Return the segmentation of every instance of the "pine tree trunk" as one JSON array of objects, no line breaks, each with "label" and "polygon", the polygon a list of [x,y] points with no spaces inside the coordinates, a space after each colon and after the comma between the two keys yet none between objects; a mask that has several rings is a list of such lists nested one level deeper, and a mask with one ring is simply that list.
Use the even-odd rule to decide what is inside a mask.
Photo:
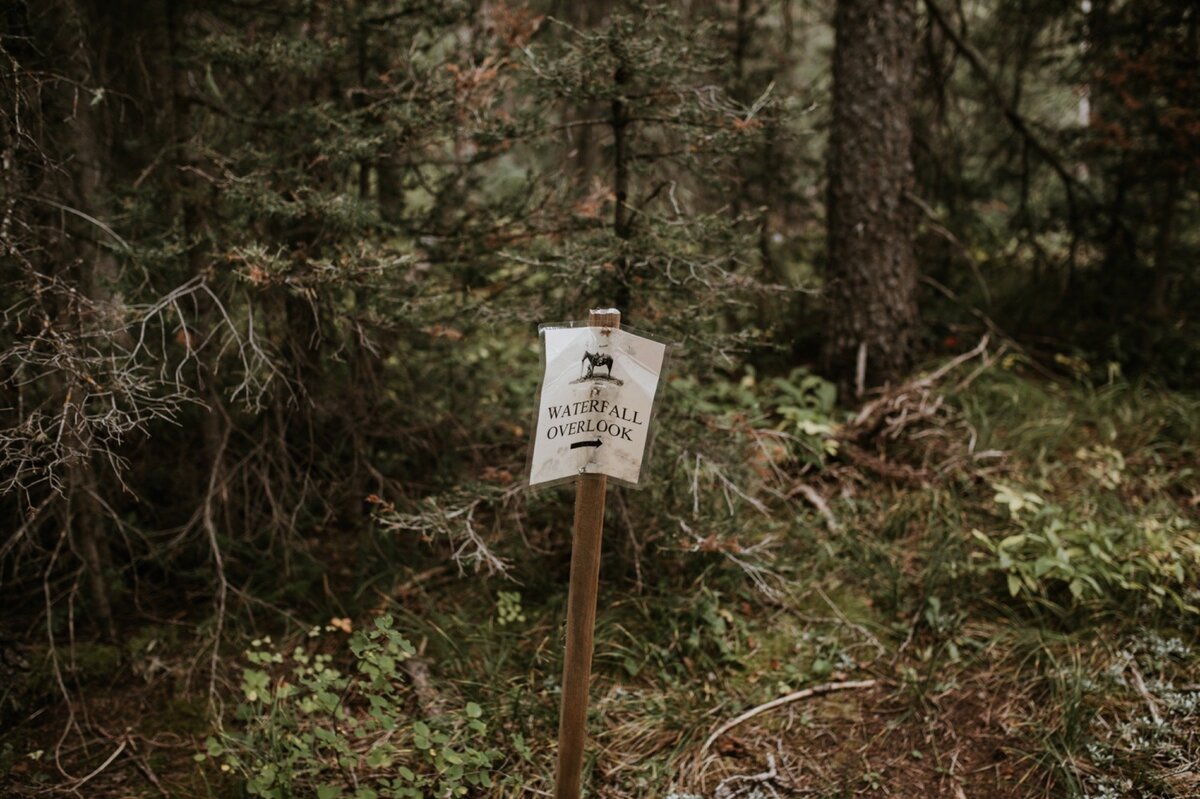
[{"label": "pine tree trunk", "polygon": [[[624,242],[631,237],[632,221],[629,209],[629,152],[628,141],[629,109],[623,93],[631,78],[623,53],[617,46],[613,48],[619,60],[614,75],[614,85],[620,93],[611,102],[611,123],[613,138],[613,148],[614,192],[615,196],[613,226],[615,235]],[[630,310],[631,298],[630,281],[630,266],[624,253],[618,258],[616,287],[611,293],[613,304],[628,316]]]},{"label": "pine tree trunk", "polygon": [[915,298],[917,273],[912,237],[914,222],[912,205],[905,198],[913,183],[911,111],[915,29],[915,0],[838,0],[835,18],[833,117],[829,149],[827,324],[823,358],[826,371],[837,380],[845,395],[898,378],[909,364],[917,311]]},{"label": "pine tree trunk", "polygon": [[[110,217],[106,199],[108,148],[88,90],[103,86],[95,65],[100,59],[90,46],[87,37],[93,33],[92,18],[83,4],[68,0],[52,10],[64,21],[60,44],[69,74],[78,84],[70,117],[65,121],[66,139],[74,162],[69,173],[74,185],[62,189],[77,210],[102,221]],[[70,408],[69,433],[79,457],[70,467],[67,482],[70,492],[70,514],[67,522],[75,551],[82,561],[96,619],[103,635],[115,641],[116,631],[108,573],[112,560],[99,497],[99,481],[95,470],[101,459],[96,457],[91,431],[84,417],[89,392],[94,389],[74,375],[65,384],[64,408]],[[74,257],[72,282],[81,296],[91,301],[90,307],[81,305],[73,311],[80,338],[102,332],[116,336],[123,299],[116,289],[120,268],[113,251],[96,243],[93,230],[84,229],[70,238]]]}]

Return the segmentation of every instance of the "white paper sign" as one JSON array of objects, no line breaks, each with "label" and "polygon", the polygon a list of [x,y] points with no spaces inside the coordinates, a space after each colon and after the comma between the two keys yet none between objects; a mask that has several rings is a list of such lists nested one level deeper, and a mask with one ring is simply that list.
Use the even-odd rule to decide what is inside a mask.
[{"label": "white paper sign", "polygon": [[531,459],[529,484],[536,485],[584,474],[603,474],[632,485],[638,484],[648,442],[651,417],[666,350],[663,343],[614,328],[580,326],[542,328],[546,369],[543,379]]}]

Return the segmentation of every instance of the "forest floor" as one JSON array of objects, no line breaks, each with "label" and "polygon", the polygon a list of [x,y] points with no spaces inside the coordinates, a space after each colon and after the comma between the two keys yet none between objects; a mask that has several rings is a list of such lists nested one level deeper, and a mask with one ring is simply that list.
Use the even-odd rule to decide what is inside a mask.
[{"label": "forest floor", "polygon": [[[763,591],[717,546],[686,581],[658,570],[648,554],[631,567],[625,532],[609,530],[598,621],[585,782],[592,797],[830,797],[1200,797],[1200,594],[1187,580],[1200,563],[1199,399],[1148,386],[1066,387],[1001,375],[951,397],[956,416],[996,455],[938,471],[955,453],[915,427],[866,455],[842,457],[809,482],[820,502],[797,500],[771,506],[774,574]],[[314,552],[328,573],[325,618],[296,619],[294,609],[243,601],[227,622],[219,668],[210,674],[212,624],[196,609],[164,601],[170,615],[148,624],[146,612],[119,647],[80,639],[54,648],[28,640],[4,650],[0,744],[0,791],[4,796],[173,797],[442,796],[552,796],[567,550],[561,548],[514,570],[513,581],[477,578],[432,559],[362,579],[363,551]],[[348,716],[350,686],[318,680],[323,662],[345,667],[370,639],[396,644],[364,674],[415,723],[395,762],[372,755],[390,731],[359,747],[346,725],[365,729],[376,706],[368,693]],[[343,745],[309,738],[324,700],[334,703],[332,732],[348,741],[332,762],[318,750]],[[738,715],[809,687],[817,691],[765,710],[709,739]],[[312,694],[283,691],[282,669],[294,660]],[[434,786],[421,775],[457,775],[466,761],[467,776]],[[359,785],[356,772],[409,776]],[[224,709],[219,730],[211,720],[214,701]]]}]

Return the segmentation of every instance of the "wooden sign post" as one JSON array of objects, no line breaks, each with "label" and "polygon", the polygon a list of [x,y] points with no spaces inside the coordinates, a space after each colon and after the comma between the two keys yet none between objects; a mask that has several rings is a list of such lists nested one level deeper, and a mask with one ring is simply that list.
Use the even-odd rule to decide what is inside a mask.
[{"label": "wooden sign post", "polygon": [[574,481],[576,490],[555,795],[558,799],[576,799],[580,796],[606,489],[609,480],[634,488],[642,484],[642,471],[651,438],[651,423],[668,344],[621,328],[617,309],[591,310],[587,324],[568,323],[541,326],[544,367],[530,449],[528,484],[532,487]]},{"label": "wooden sign post", "polygon": [[[574,516],[574,526],[567,613],[567,621],[555,795],[556,799],[577,799],[580,795],[591,665],[592,661],[607,477],[602,474],[583,474],[577,477]],[[613,309],[590,312],[589,326],[620,328],[620,312]]]}]

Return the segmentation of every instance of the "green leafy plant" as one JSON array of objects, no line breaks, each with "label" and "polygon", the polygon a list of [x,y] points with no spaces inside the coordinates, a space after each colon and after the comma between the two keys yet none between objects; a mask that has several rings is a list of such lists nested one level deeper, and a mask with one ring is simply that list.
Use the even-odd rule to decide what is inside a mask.
[{"label": "green leafy plant", "polygon": [[[394,629],[391,616],[380,616],[367,632],[356,632],[349,643],[354,665],[346,673],[333,666],[333,654],[311,653],[303,646],[296,646],[288,656],[277,650],[269,638],[253,640],[239,686],[243,697],[236,710],[236,725],[207,738],[205,752],[195,756],[197,761],[214,763],[221,771],[242,777],[248,795],[273,799],[314,796],[318,799],[416,799],[420,797],[460,797],[492,783],[492,768],[502,755],[487,746],[487,728],[480,705],[468,701],[461,711],[423,720],[409,711],[401,664],[416,654],[413,645]],[[309,639],[317,640],[321,631],[314,628]]]},{"label": "green leafy plant", "polygon": [[527,620],[522,608],[521,594],[517,591],[506,591],[500,590],[497,595],[496,613],[498,623],[502,626]]},{"label": "green leafy plant", "polygon": [[1001,538],[971,530],[982,549],[974,553],[971,566],[977,573],[1002,575],[1011,598],[1025,596],[1064,607],[1087,603],[1120,601],[1120,596],[1134,596],[1159,608],[1168,602],[1184,613],[1200,613],[1188,590],[1200,574],[1200,538],[1192,522],[1172,512],[1160,515],[1121,513],[1110,516],[1084,504],[1078,507],[1050,502],[1032,491],[996,484],[995,503],[1005,508],[1011,524]]},{"label": "green leafy plant", "polygon": [[771,438],[755,437],[756,446],[769,448],[772,456],[784,456],[803,463],[819,464],[837,452],[837,427],[833,420],[837,389],[831,382],[798,367],[786,375],[760,379],[752,367],[748,367],[739,381],[725,380],[702,384],[694,377],[677,378],[671,387],[679,393],[689,412],[711,415],[732,426],[748,425],[759,432],[770,431],[776,434]]}]

